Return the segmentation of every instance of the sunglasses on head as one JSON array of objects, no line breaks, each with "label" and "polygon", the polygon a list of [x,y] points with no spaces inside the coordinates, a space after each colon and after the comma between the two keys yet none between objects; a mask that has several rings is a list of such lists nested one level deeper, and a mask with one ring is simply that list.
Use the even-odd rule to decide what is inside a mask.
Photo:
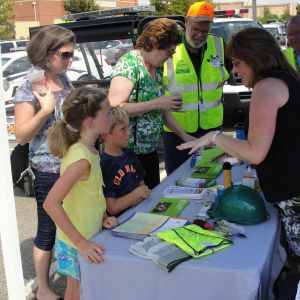
[{"label": "sunglasses on head", "polygon": [[74,55],[74,51],[57,51],[58,55],[59,53],[60,55],[63,60],[67,60],[73,57]]}]

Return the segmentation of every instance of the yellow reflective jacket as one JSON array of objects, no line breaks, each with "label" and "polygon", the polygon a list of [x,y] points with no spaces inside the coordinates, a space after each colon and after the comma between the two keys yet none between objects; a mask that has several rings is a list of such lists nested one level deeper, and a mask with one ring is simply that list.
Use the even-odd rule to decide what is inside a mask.
[{"label": "yellow reflective jacket", "polygon": [[283,51],[284,54],[286,58],[293,68],[297,71],[298,71],[296,66],[295,55],[294,57],[294,52],[293,48],[290,47],[284,50]]},{"label": "yellow reflective jacket", "polygon": [[211,231],[205,230],[200,227],[196,225],[188,225],[185,226],[157,233],[157,236],[167,242],[175,244],[183,250],[188,254],[195,258],[196,258],[208,255],[225,248],[234,243],[223,236]]},{"label": "yellow reflective jacket", "polygon": [[[167,89],[166,94],[169,96],[174,88],[180,90],[182,95],[183,103],[181,111],[172,113],[175,118],[182,128],[187,132],[192,133],[197,131],[199,126],[203,129],[208,129],[220,126],[223,122],[223,106],[221,102],[223,91],[223,84],[230,77],[224,65],[224,46],[223,39],[213,35],[209,35],[207,41],[207,47],[203,54],[199,80],[184,43],[177,46],[176,51],[172,58],[167,61],[164,66],[164,72],[163,81]],[[163,130],[170,131],[165,125]]]}]

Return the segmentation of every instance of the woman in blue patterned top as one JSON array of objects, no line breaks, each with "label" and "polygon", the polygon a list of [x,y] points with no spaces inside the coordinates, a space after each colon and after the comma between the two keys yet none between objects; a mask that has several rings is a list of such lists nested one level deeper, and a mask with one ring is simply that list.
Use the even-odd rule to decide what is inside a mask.
[{"label": "woman in blue patterned top", "polygon": [[34,66],[43,69],[45,72],[44,84],[47,89],[46,95],[42,96],[33,90],[31,85],[27,79],[23,81],[14,99],[15,109],[16,139],[18,143],[23,144],[29,143],[29,161],[35,176],[34,186],[37,204],[38,223],[37,234],[34,241],[33,254],[34,261],[37,277],[39,287],[37,292],[36,299],[43,300],[59,299],[51,289],[49,285],[49,271],[53,245],[54,247],[56,227],[53,221],[43,209],[43,203],[49,191],[59,176],[60,168],[60,160],[50,154],[46,140],[45,131],[54,123],[62,118],[61,113],[61,106],[65,98],[73,88],[65,73],[72,62],[73,53],[73,47],[75,40],[74,34],[69,29],[54,25],[44,27],[37,32],[30,41],[27,48],[29,62]]}]

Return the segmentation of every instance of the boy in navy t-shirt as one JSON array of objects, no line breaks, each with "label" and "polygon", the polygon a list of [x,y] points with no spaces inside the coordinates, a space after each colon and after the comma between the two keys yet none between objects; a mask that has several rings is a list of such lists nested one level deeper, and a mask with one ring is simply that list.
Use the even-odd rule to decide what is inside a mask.
[{"label": "boy in navy t-shirt", "polygon": [[103,190],[107,205],[107,212],[111,215],[118,216],[130,207],[149,197],[151,190],[145,185],[144,180],[145,172],[136,155],[133,151],[127,148],[130,136],[129,123],[129,119],[125,110],[119,107],[112,107],[112,123],[110,133],[101,135],[101,138],[104,144],[104,150],[101,155],[101,167],[103,175],[104,185]]}]

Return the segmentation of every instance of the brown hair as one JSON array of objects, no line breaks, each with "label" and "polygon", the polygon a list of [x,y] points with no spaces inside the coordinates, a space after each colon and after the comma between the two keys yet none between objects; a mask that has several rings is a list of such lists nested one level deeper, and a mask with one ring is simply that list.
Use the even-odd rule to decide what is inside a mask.
[{"label": "brown hair", "polygon": [[49,69],[48,62],[48,57],[55,52],[60,48],[69,43],[75,43],[75,37],[74,33],[70,30],[61,26],[55,25],[50,25],[44,27],[37,31],[29,42],[27,48],[28,59],[31,64],[39,67],[45,70]]},{"label": "brown hair", "polygon": [[99,110],[101,110],[101,105],[104,100],[107,99],[107,94],[102,89],[94,88],[82,87],[74,90],[70,93],[64,102],[62,107],[62,111],[64,115],[64,119],[56,123],[49,128],[46,133],[51,154],[60,158],[64,156],[70,146],[79,140],[82,123],[88,117],[94,118]]},{"label": "brown hair", "polygon": [[117,124],[124,123],[129,123],[129,118],[127,113],[125,109],[121,107],[117,106],[118,107],[112,107],[111,111],[112,113],[112,121],[110,129],[110,133],[112,131]]},{"label": "brown hair", "polygon": [[166,18],[160,18],[149,22],[137,40],[136,48],[141,49],[141,48],[148,52],[150,52],[153,48],[153,43],[157,43],[159,49],[166,49],[173,45],[177,45],[182,42],[182,38],[180,26],[173,20]]},{"label": "brown hair", "polygon": [[226,48],[226,56],[244,61],[252,70],[252,74],[251,87],[253,87],[258,81],[266,76],[269,71],[276,70],[284,70],[294,77],[299,79],[298,74],[293,69],[284,56],[277,42],[271,34],[262,28],[248,28],[240,31],[234,35],[232,37]]}]

